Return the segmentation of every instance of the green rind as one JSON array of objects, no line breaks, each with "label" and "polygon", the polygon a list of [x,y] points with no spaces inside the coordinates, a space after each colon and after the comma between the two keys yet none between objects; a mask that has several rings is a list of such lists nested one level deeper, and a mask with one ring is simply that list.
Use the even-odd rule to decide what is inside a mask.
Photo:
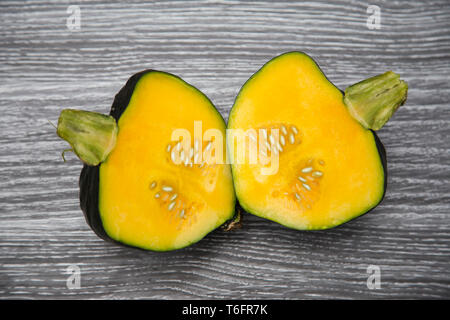
[{"label": "green rind", "polygon": [[[251,209],[245,202],[242,195],[240,194],[236,185],[237,178],[235,174],[234,166],[232,163],[232,172],[235,191],[240,206],[247,212],[260,217],[280,224],[286,227],[297,230],[324,230],[334,228],[353,220],[371,211],[381,203],[385,196],[387,185],[387,165],[385,148],[375,131],[369,129],[373,136],[376,147],[383,170],[383,187],[382,194],[378,202],[370,206],[363,211],[357,213],[347,220],[341,221],[338,224],[325,226],[322,228],[304,228],[279,222],[275,219],[267,217],[265,214]],[[237,96],[234,101],[228,120],[228,124],[227,128],[230,128],[230,123],[232,123],[233,117],[237,110],[236,105],[247,84],[249,84],[258,74],[261,71],[268,65],[275,60],[289,54],[298,54],[306,57],[312,61],[318,70],[327,82],[342,94],[342,98],[344,98],[344,92],[334,85],[326,76],[315,61],[310,56],[303,52],[295,51],[290,51],[273,58],[267,62],[247,80],[241,88]]]},{"label": "green rind", "polygon": [[[219,222],[211,229],[190,242],[182,246],[164,249],[159,248],[145,247],[140,246],[120,240],[112,238],[108,233],[104,227],[99,207],[100,181],[100,164],[96,166],[84,165],[81,172],[79,182],[80,194],[79,192],[80,202],[80,206],[85,217],[86,221],[91,228],[100,238],[113,243],[125,246],[144,250],[159,251],[161,252],[181,249],[191,245],[201,240],[208,234],[219,227],[227,221],[234,218],[235,213],[234,208],[230,213],[228,217]],[[224,127],[226,127],[225,121],[208,97],[195,87],[189,84],[179,77],[169,73],[148,69],[133,75],[116,95],[109,114],[118,122],[128,106],[136,86],[143,76],[147,74],[156,72],[165,74],[175,78],[187,85],[205,98],[216,113],[219,118],[223,121]],[[236,198],[234,195],[232,209],[236,204]],[[234,188],[233,183],[230,187]]]}]

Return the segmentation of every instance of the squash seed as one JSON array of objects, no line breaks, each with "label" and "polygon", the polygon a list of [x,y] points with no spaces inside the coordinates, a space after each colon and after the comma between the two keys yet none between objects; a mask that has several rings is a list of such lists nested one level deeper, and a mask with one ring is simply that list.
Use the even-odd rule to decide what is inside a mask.
[{"label": "squash seed", "polygon": [[198,137],[196,140],[195,138],[194,144],[194,148],[195,152],[198,152],[199,148],[199,142]]},{"label": "squash seed", "polygon": [[269,140],[272,145],[274,145],[275,144],[275,140],[272,134],[269,135]]},{"label": "squash seed", "polygon": [[306,167],[302,169],[301,172],[304,173],[308,173],[312,171],[314,169],[311,167]]},{"label": "squash seed", "polygon": [[171,146],[169,143],[166,148],[166,151],[169,152],[170,152]]},{"label": "squash seed", "polygon": [[267,130],[265,129],[260,129],[260,131],[262,134],[265,140],[267,139]]},{"label": "squash seed", "polygon": [[268,156],[266,151],[262,148],[261,147],[260,152],[264,157],[267,157]]},{"label": "squash seed", "polygon": [[163,191],[168,192],[172,192],[173,190],[173,188],[169,186],[163,186],[162,189]]},{"label": "squash seed", "polygon": [[284,135],[287,135],[288,133],[286,127],[283,125],[281,125],[281,130]]},{"label": "squash seed", "polygon": [[174,207],[176,203],[175,201],[174,201],[170,203],[168,207],[168,210],[171,211]]},{"label": "squash seed", "polygon": [[295,135],[297,135],[299,131],[298,130],[296,126],[294,125],[292,126],[291,127],[291,128]]},{"label": "squash seed", "polygon": [[174,148],[171,153],[171,159],[174,164],[176,161],[176,152],[175,148]]},{"label": "squash seed", "polygon": [[312,174],[313,177],[320,177],[324,174],[320,171],[314,171]]},{"label": "squash seed", "polygon": [[154,189],[156,187],[157,183],[158,182],[154,181],[150,184],[150,189]]},{"label": "squash seed", "polygon": [[209,151],[210,147],[211,149],[212,144],[211,140],[210,143],[209,141],[205,148],[205,151]]},{"label": "squash seed", "polygon": [[154,196],[156,199],[160,197],[160,195],[158,191]]},{"label": "squash seed", "polygon": [[307,190],[310,191],[311,189],[309,185],[305,183],[302,183],[303,187]]},{"label": "squash seed", "polygon": [[170,201],[172,201],[176,199],[178,195],[179,194],[175,194],[170,197]]},{"label": "squash seed", "polygon": [[296,196],[297,200],[301,200],[301,196],[297,193],[295,193],[295,198]]},{"label": "squash seed", "polygon": [[307,180],[300,176],[297,178],[301,181],[306,183],[307,181]]},{"label": "squash seed", "polygon": [[295,143],[295,138],[293,134],[291,133],[290,132],[289,139],[290,143],[293,144]]},{"label": "squash seed", "polygon": [[273,145],[273,149],[272,147],[271,151],[274,155],[278,155],[278,150],[275,145],[274,147]]},{"label": "squash seed", "polygon": [[183,163],[185,157],[184,148],[183,150],[181,150],[180,155],[180,159]]},{"label": "squash seed", "polygon": [[196,163],[197,165],[199,158],[200,154],[198,153],[196,153],[194,157],[194,163]]},{"label": "squash seed", "polygon": [[283,149],[280,143],[278,141],[276,145],[278,149],[280,152],[283,152]]},{"label": "squash seed", "polygon": [[282,134],[280,137],[280,142],[282,146],[285,146],[286,140],[285,142],[285,138]]}]

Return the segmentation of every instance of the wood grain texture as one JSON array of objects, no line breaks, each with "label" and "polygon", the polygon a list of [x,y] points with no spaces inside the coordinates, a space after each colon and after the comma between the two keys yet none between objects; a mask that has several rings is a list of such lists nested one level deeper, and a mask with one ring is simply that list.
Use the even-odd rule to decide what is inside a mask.
[{"label": "wood grain texture", "polygon": [[[165,298],[266,298],[287,299],[342,298],[450,298],[450,6],[448,1],[331,1],[311,2],[273,1],[163,1],[120,4],[107,1],[88,1],[79,3],[81,10],[81,30],[74,32],[66,28],[67,7],[74,3],[58,1],[1,1],[0,9],[0,298]],[[410,86],[408,102],[379,133],[387,151],[389,176],[386,198],[373,212],[335,229],[319,232],[298,232],[245,213],[243,228],[229,233],[217,230],[195,245],[175,252],[155,253],[114,246],[97,238],[85,223],[78,201],[78,179],[82,164],[71,155],[65,164],[59,153],[68,146],[56,136],[48,120],[56,123],[60,110],[70,107],[108,113],[114,96],[131,74],[147,68],[159,69],[178,75],[207,94],[226,119],[234,99],[243,83],[271,57],[290,50],[306,51],[317,61],[329,79],[342,89],[357,81],[387,70],[400,73]],[[381,8],[381,30],[368,30],[366,9],[372,3]],[[381,290],[368,290],[366,268],[372,264],[381,267]],[[81,289],[68,290],[66,268],[73,264],[81,267]]]}]

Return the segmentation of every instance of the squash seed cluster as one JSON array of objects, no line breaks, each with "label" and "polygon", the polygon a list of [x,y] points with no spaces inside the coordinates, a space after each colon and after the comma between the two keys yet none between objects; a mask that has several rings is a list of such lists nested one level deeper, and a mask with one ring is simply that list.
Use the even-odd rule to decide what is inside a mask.
[{"label": "squash seed cluster", "polygon": [[192,203],[189,204],[180,194],[180,193],[176,191],[174,187],[167,183],[159,183],[156,181],[152,181],[148,188],[154,192],[153,196],[155,200],[157,200],[161,206],[166,208],[166,213],[171,217],[168,219],[178,221],[177,231],[181,228],[182,224],[186,222],[187,223],[191,224],[196,221],[196,217],[194,213],[198,208]]},{"label": "squash seed cluster", "polygon": [[212,146],[212,141],[206,141],[203,146],[202,143],[199,139],[194,139],[194,144],[188,148],[183,148],[182,142],[180,141],[170,143],[166,146],[166,150],[172,163],[176,165],[183,165],[186,167],[191,167],[191,168],[195,166],[201,169],[204,167],[209,165],[205,159],[205,155],[208,156],[210,151],[212,157],[214,150],[211,150]]},{"label": "squash seed cluster", "polygon": [[321,159],[308,159],[305,163],[301,165],[296,174],[296,178],[291,184],[290,188],[290,192],[284,192],[284,194],[294,200],[297,204],[306,208],[310,209],[313,203],[318,196],[318,189],[320,185],[320,182],[324,175],[322,167],[325,166],[325,162]]},{"label": "squash seed cluster", "polygon": [[[277,156],[287,150],[290,146],[302,143],[301,142],[301,135],[298,129],[295,125],[283,124],[277,124],[270,126],[257,128],[259,129],[255,131],[259,134],[259,155],[265,158],[269,158],[272,154]],[[253,131],[248,134],[249,139],[254,142],[258,142],[258,138]]]}]

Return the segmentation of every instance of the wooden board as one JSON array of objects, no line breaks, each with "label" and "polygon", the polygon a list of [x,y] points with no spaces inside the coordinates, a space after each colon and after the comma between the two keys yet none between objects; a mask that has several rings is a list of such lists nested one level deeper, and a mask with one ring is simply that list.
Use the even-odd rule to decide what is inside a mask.
[{"label": "wooden board", "polygon": [[[0,298],[164,298],[262,298],[271,299],[358,298],[450,298],[450,6],[448,1],[331,1],[313,2],[273,1],[180,1],[121,4],[98,1],[81,2],[81,30],[71,31],[67,26],[69,3],[58,1],[1,1],[0,9]],[[304,51],[314,57],[331,81],[342,89],[357,81],[388,70],[400,73],[410,86],[408,102],[378,134],[387,149],[389,176],[386,198],[374,211],[339,228],[321,232],[298,232],[245,213],[243,228],[229,233],[217,230],[192,247],[170,253],[154,253],[118,247],[98,239],[85,223],[78,201],[78,178],[82,164],[69,154],[64,164],[59,153],[68,146],[57,137],[49,121],[56,123],[60,110],[71,107],[107,113],[115,94],[133,73],[148,68],[164,70],[178,75],[207,94],[226,119],[235,97],[243,83],[271,57],[290,50]],[[381,28],[372,30],[367,27],[368,5],[378,5],[381,11]],[[379,266],[381,274],[381,288],[370,290],[367,285],[369,264]],[[80,268],[80,289],[68,289],[66,268],[72,264]]]}]

